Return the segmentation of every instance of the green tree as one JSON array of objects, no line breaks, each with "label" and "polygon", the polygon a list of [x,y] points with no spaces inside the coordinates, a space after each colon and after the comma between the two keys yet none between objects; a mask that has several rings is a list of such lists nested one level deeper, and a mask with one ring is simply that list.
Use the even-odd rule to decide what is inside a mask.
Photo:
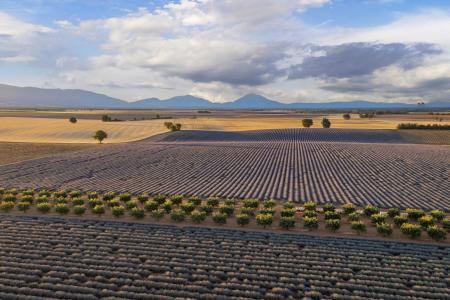
[{"label": "green tree", "polygon": [[350,120],[351,119],[351,115],[348,113],[347,113],[343,114],[344,121],[345,120]]},{"label": "green tree", "polygon": [[108,137],[107,133],[106,132],[102,130],[98,130],[93,136],[94,139],[98,140],[100,144],[101,144],[104,139]]},{"label": "green tree", "polygon": [[74,123],[72,124],[77,123],[77,118],[75,117],[71,117],[69,120],[69,122]]},{"label": "green tree", "polygon": [[302,122],[303,127],[308,128],[312,126],[313,124],[313,120],[311,119],[303,119]]},{"label": "green tree", "polygon": [[331,127],[331,123],[329,119],[325,118],[323,118],[321,123],[323,128],[329,128]]}]

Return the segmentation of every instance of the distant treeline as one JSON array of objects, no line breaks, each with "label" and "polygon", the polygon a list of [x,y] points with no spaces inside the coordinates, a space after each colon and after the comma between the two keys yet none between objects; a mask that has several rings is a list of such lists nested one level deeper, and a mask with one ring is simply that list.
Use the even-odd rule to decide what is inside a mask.
[{"label": "distant treeline", "polygon": [[398,124],[397,128],[400,129],[410,129],[437,130],[450,130],[450,125],[430,124],[424,125],[413,123],[400,123],[402,124]]}]

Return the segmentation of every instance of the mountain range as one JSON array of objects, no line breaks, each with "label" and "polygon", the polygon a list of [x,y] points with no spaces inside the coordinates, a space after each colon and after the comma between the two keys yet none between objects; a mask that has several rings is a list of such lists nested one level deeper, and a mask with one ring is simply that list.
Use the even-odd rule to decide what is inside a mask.
[{"label": "mountain range", "polygon": [[156,98],[151,98],[130,102],[100,94],[88,91],[75,89],[46,89],[31,87],[19,87],[0,84],[0,107],[33,108],[95,108],[150,109],[392,109],[401,108],[405,109],[426,108],[450,108],[450,101],[438,102],[431,102],[418,106],[417,104],[395,103],[360,101],[312,103],[301,102],[288,104],[268,99],[260,95],[253,94],[249,94],[231,102],[219,103],[215,103],[208,100],[190,95],[178,96],[163,100]]}]

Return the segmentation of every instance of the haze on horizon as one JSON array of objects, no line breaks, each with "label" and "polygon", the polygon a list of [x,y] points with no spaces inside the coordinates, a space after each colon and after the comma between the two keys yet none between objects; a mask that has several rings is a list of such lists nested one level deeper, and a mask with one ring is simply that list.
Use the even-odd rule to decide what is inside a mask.
[{"label": "haze on horizon", "polygon": [[0,83],[21,86],[52,88],[84,89],[131,101],[150,97],[167,98],[179,95],[190,94],[217,102],[229,101],[249,93],[255,93],[284,102],[318,102],[360,100],[409,103],[450,100],[450,2],[441,0],[369,0],[361,1],[339,0],[196,0],[166,1],[72,0],[24,1],[2,0],[0,4]]}]

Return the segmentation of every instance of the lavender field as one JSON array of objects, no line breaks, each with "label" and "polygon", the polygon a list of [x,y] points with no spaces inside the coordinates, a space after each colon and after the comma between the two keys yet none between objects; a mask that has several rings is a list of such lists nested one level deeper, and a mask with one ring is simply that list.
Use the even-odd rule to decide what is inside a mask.
[{"label": "lavender field", "polygon": [[383,207],[413,207],[450,209],[450,148],[445,146],[406,144],[392,131],[288,129],[233,133],[205,132],[179,132],[169,135],[164,135],[139,142],[104,147],[101,151],[96,149],[0,167],[0,181],[3,186],[23,188],[29,187],[54,189],[62,187],[68,189],[106,191],[110,190],[119,191],[208,196],[213,195],[228,197],[290,200],[301,202],[312,200],[321,203],[333,202],[338,203],[352,202],[359,205],[371,203]]}]

